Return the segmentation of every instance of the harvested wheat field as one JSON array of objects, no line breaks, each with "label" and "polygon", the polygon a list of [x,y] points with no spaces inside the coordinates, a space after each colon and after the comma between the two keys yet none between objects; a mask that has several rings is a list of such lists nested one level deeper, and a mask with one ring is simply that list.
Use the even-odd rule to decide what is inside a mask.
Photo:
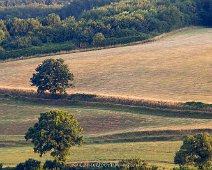
[{"label": "harvested wheat field", "polygon": [[[201,28],[193,27],[169,34],[163,38],[153,42],[142,44],[86,52],[82,52],[50,56],[46,58],[63,58],[70,67],[75,76],[75,88],[68,91],[71,92],[78,92],[102,94],[125,97],[133,97],[153,100],[176,101],[199,101],[212,103],[212,29],[208,28]],[[31,89],[29,80],[36,66],[42,62],[45,58],[33,58],[30,59],[0,63],[0,88]]]}]

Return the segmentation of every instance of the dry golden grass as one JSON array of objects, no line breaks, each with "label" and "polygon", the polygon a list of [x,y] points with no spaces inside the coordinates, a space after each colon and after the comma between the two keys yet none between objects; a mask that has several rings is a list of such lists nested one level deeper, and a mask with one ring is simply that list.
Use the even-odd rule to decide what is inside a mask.
[{"label": "dry golden grass", "polygon": [[[208,28],[195,28],[193,27],[170,35],[157,41],[149,43],[130,46],[93,51],[65,54],[47,57],[63,58],[75,75],[75,88],[68,91],[72,92],[80,92],[91,93],[115,96],[133,97],[154,100],[175,101],[199,101],[212,103],[212,29]],[[33,58],[31,59],[0,63],[0,88],[31,89],[29,80],[34,70],[38,64],[42,62],[45,58]]]}]

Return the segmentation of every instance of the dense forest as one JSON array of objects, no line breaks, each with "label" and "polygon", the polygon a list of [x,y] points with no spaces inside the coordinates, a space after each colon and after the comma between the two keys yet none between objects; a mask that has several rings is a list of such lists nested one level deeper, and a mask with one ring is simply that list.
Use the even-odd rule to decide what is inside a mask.
[{"label": "dense forest", "polygon": [[0,5],[1,7],[6,6],[6,7],[13,6],[28,5],[40,4],[47,5],[62,4],[68,4],[71,2],[67,0],[0,0]]},{"label": "dense forest", "polygon": [[[85,48],[99,46],[105,46],[143,40],[150,38],[154,36],[180,28],[191,25],[208,26],[212,25],[212,0],[75,0],[71,1],[47,0],[2,0],[0,4],[3,3],[0,9],[0,59],[4,59],[37,54],[55,52],[63,50],[71,50],[77,48]],[[11,2],[13,5],[5,5],[3,2]]]}]

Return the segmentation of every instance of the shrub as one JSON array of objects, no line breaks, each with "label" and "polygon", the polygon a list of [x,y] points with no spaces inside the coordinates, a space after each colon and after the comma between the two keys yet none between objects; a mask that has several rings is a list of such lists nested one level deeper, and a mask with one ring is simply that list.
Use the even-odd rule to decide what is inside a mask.
[{"label": "shrub", "polygon": [[15,169],[18,170],[24,170],[25,168],[25,164],[23,163],[19,163],[16,167]]},{"label": "shrub", "polygon": [[197,109],[203,108],[212,107],[212,104],[208,104],[200,102],[196,102],[192,101],[193,102],[188,102],[184,103],[184,105],[192,108]]},{"label": "shrub", "polygon": [[0,170],[4,169],[3,168],[3,165],[4,164],[0,163]]},{"label": "shrub", "polygon": [[56,44],[46,44],[42,46],[33,46],[28,48],[18,49],[19,50],[4,51],[0,53],[0,60],[4,60],[12,58],[24,57],[29,56],[41,54],[53,53],[61,51],[66,51],[75,49],[75,45],[73,43],[69,42],[64,42],[66,43]]},{"label": "shrub", "polygon": [[44,164],[43,169],[46,170],[62,170],[66,168],[65,164],[60,162],[55,161],[57,160],[51,161],[53,160],[47,160]]},{"label": "shrub", "polygon": [[150,38],[151,36],[147,34],[139,34],[141,35],[133,36],[122,37],[118,38],[114,37],[108,38],[95,44],[97,46],[106,46],[120,44],[130,43],[133,42],[146,40]]},{"label": "shrub", "polygon": [[41,162],[33,159],[29,159],[27,160],[23,163],[20,163],[16,166],[16,170],[41,170]]}]

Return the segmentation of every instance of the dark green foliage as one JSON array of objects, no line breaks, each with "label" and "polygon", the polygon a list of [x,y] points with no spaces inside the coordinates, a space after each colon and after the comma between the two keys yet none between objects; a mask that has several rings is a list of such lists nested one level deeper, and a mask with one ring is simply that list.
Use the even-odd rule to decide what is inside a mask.
[{"label": "dark green foliage", "polygon": [[0,163],[0,170],[4,169],[3,168],[3,165],[4,164]]},{"label": "dark green foliage", "polygon": [[42,169],[41,166],[41,162],[33,159],[29,159],[27,160],[23,163],[19,163],[16,167],[15,169],[18,170],[41,170]]},{"label": "dark green foliage", "polygon": [[4,7],[0,8],[0,19],[6,20],[17,17],[18,18],[22,18],[24,19],[29,18],[44,17],[51,13],[56,13],[61,10],[61,6],[56,6],[58,5],[52,6],[47,6],[43,5],[42,8],[40,5],[35,4],[35,5],[20,6],[8,7]]},{"label": "dark green foliage", "polygon": [[64,170],[66,167],[64,163],[59,162],[55,160],[54,161],[50,160],[48,160],[44,163],[43,168],[45,170]]},{"label": "dark green foliage", "polygon": [[68,5],[61,9],[59,13],[63,18],[65,18],[69,16],[70,16],[81,17],[79,16],[83,13],[82,12],[92,9],[92,8],[97,7],[103,6],[109,4],[113,2],[120,1],[118,0],[74,0],[69,4],[71,5]]},{"label": "dark green foliage", "polygon": [[28,19],[24,19],[14,18],[14,20],[10,23],[9,24],[10,28],[9,26],[9,31],[11,35],[19,35],[17,36],[26,35],[28,33],[33,31],[37,29],[41,26],[41,24],[38,19],[34,19],[30,18]]},{"label": "dark green foliage", "polygon": [[[73,42],[76,47],[83,48],[98,46],[103,46],[128,43],[147,39],[159,34],[187,26],[194,25],[201,25],[208,26],[212,25],[212,0],[138,0],[139,1],[126,0],[74,0],[63,7],[55,5],[53,6],[47,6],[45,5],[41,8],[35,5],[34,6],[14,7],[0,9],[0,18],[4,19],[4,21],[0,21],[0,44],[6,51],[0,54],[0,59],[13,58],[58,51],[64,50],[64,46],[57,45],[57,49],[51,48],[49,47],[46,51],[42,48],[38,50],[35,46],[42,47],[43,44],[59,43],[63,43],[68,41]],[[52,2],[45,1],[44,3],[52,4]],[[69,48],[66,50],[70,50],[73,48]],[[21,49],[28,49],[26,50],[19,50]]]},{"label": "dark green foliage", "polygon": [[207,104],[200,102],[188,102],[184,103],[184,105],[189,107],[197,109],[204,108],[212,107],[212,104]]},{"label": "dark green foliage", "polygon": [[50,14],[44,18],[43,23],[44,26],[48,26],[53,27],[60,26],[61,25],[61,21],[60,16],[55,14],[56,13],[52,13]]},{"label": "dark green foliage", "polygon": [[18,170],[24,170],[24,167],[25,169],[24,163],[19,163],[16,167],[15,169]]},{"label": "dark green foliage", "polygon": [[38,121],[33,127],[29,128],[29,129],[25,136],[26,140],[31,140],[31,141],[34,145],[34,152],[39,153],[41,157],[44,153],[50,152],[52,157],[54,157],[56,161],[60,161],[63,162],[66,160],[66,156],[69,154],[69,150],[71,146],[78,145],[82,143],[82,136],[80,136],[81,131],[82,133],[82,128],[80,128],[78,123],[77,120],[75,120],[73,115],[68,112],[60,110],[53,110],[45,113],[41,113]]},{"label": "dark green foliage", "polygon": [[109,38],[102,41],[96,42],[96,44],[94,45],[99,46],[107,46],[119,44],[129,43],[137,41],[148,40],[146,39],[150,38],[150,36],[146,34],[142,34],[144,35],[132,36],[130,36],[118,38]]},{"label": "dark green foliage", "polygon": [[4,51],[0,52],[0,60],[6,60],[6,59],[22,57],[29,56],[37,55],[41,54],[52,53],[63,51],[66,51],[75,49],[75,45],[73,43],[69,42],[64,42],[66,43],[54,44],[46,44],[42,46],[34,46],[27,48],[20,49],[8,51]]},{"label": "dark green foliage", "polygon": [[212,166],[211,164],[212,156],[212,137],[210,134],[206,133],[201,133],[193,136],[188,136],[184,139],[183,144],[180,149],[176,154],[174,160],[175,163],[181,165],[193,165],[199,168],[200,169],[207,169]]},{"label": "dark green foliage", "polygon": [[210,0],[201,0],[201,1],[199,0],[198,2],[199,12],[198,14],[201,19],[201,22],[205,25],[212,26],[212,1]]},{"label": "dark green foliage", "polygon": [[54,94],[58,93],[63,94],[66,92],[66,88],[71,87],[74,76],[70,71],[68,67],[68,65],[64,64],[64,60],[62,59],[48,59],[44,60],[42,64],[41,64],[35,69],[36,73],[34,73],[31,79],[30,79],[32,83],[32,86],[36,86],[38,88],[37,90],[38,94],[42,94],[46,91],[51,92],[49,93]]},{"label": "dark green foliage", "polygon": [[0,6],[14,6],[25,5],[29,5],[33,4],[37,3],[35,4],[49,5],[57,3],[61,3],[64,1],[62,0],[26,0],[28,1],[24,0],[0,0]]}]

